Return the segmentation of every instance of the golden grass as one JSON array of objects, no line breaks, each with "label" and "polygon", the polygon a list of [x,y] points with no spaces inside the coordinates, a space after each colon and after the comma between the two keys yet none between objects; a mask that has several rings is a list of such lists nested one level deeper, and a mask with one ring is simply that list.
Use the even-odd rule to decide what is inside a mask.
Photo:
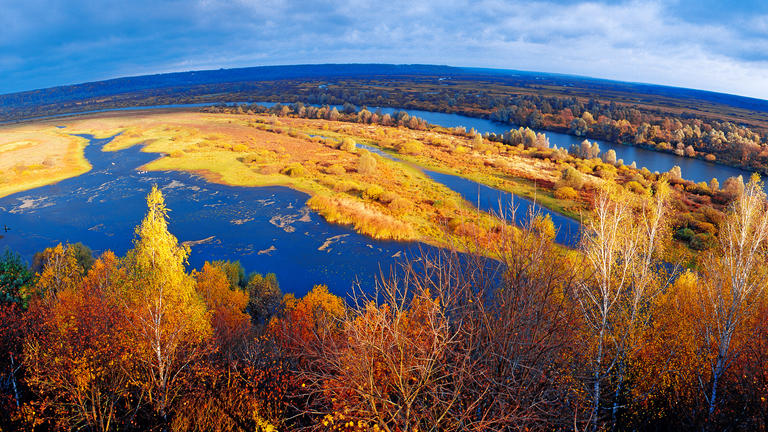
[{"label": "golden grass", "polygon": [[62,180],[80,175],[90,170],[91,166],[85,158],[83,150],[87,143],[85,139],[68,135],[51,124],[33,124],[35,125],[7,126],[0,128],[0,197],[58,182]]}]

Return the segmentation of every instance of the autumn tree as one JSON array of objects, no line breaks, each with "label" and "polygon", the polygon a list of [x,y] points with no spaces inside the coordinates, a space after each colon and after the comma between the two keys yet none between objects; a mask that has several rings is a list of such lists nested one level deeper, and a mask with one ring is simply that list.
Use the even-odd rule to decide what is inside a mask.
[{"label": "autumn tree", "polygon": [[20,376],[22,365],[23,319],[23,311],[26,307],[35,281],[35,276],[19,255],[6,250],[0,257],[0,411],[7,413],[7,419],[0,419],[0,429],[13,426],[4,423],[11,420],[12,414],[17,414],[23,402]]},{"label": "autumn tree", "polygon": [[374,156],[369,151],[364,151],[361,155],[358,161],[358,166],[357,170],[360,174],[367,175],[372,175],[376,173],[377,162]]},{"label": "autumn tree", "polygon": [[716,249],[705,256],[702,267],[702,307],[710,319],[703,321],[705,340],[712,354],[710,385],[706,397],[710,417],[714,414],[719,402],[721,379],[731,366],[736,348],[733,343],[738,333],[743,331],[751,316],[763,300],[768,276],[766,242],[768,238],[768,207],[763,186],[757,177],[753,177],[743,192],[732,205],[731,210],[721,225]]},{"label": "autumn tree", "polygon": [[193,277],[196,283],[196,291],[204,300],[209,312],[216,342],[222,354],[231,359],[234,355],[234,351],[244,343],[250,327],[250,317],[244,312],[249,300],[247,293],[239,289],[237,285],[233,288],[231,279],[221,268],[206,262],[202,270],[193,272]]},{"label": "autumn tree", "polygon": [[[587,331],[594,343],[589,353],[592,366],[591,389],[591,429],[598,429],[605,419],[603,412],[606,397],[610,402],[610,424],[615,424],[626,384],[627,362],[637,349],[639,341],[651,321],[650,304],[669,282],[664,276],[659,258],[659,249],[667,235],[666,201],[669,193],[666,183],[657,183],[654,196],[635,205],[627,196],[614,196],[610,191],[602,191],[596,200],[592,218],[588,223],[581,247],[586,263],[587,274],[585,279],[577,285],[576,295],[584,316]],[[606,383],[613,386],[609,393],[605,390]]]},{"label": "autumn tree", "polygon": [[[470,255],[446,251],[408,263],[397,273],[381,281],[377,293],[357,298],[346,314],[338,314],[333,322],[339,334],[335,337],[316,330],[306,332],[307,325],[301,325],[304,343],[294,348],[302,360],[296,374],[302,381],[304,394],[312,403],[304,409],[309,416],[317,412],[317,421],[330,428],[350,422],[360,429],[375,427],[381,430],[494,430],[535,428],[562,418],[569,395],[562,379],[565,365],[562,361],[570,341],[575,316],[567,311],[563,290],[568,291],[573,275],[571,263],[554,258],[559,254],[553,245],[554,229],[544,218],[534,218],[523,231],[508,229],[499,234],[495,247]],[[498,256],[499,261],[487,259],[488,255]],[[299,307],[288,305],[288,310],[299,311]]]},{"label": "autumn tree", "polygon": [[179,244],[177,239],[168,230],[167,210],[161,191],[154,185],[147,198],[148,213],[136,230],[135,246],[126,256],[128,271],[129,284],[124,294],[131,323],[130,337],[135,345],[135,359],[137,372],[133,382],[143,389],[162,421],[167,421],[170,409],[177,398],[191,363],[202,354],[203,343],[211,334],[211,327],[207,314],[205,303],[195,290],[195,281],[184,271],[189,249]]},{"label": "autumn tree", "polygon": [[275,274],[271,273],[264,275],[256,273],[251,275],[246,286],[246,291],[248,294],[248,304],[246,309],[254,323],[263,324],[267,323],[270,318],[275,315],[280,307],[283,295],[281,291]]},{"label": "autumn tree", "polygon": [[[24,346],[25,364],[28,370],[28,383],[41,401],[39,417],[49,416],[56,427],[70,429],[112,430],[127,422],[130,414],[125,408],[130,392],[128,384],[131,371],[125,337],[124,312],[118,296],[124,275],[114,254],[107,252],[93,264],[87,276],[77,283],[55,289],[40,289],[38,295],[45,298],[33,302],[29,314],[33,317]],[[43,271],[44,276],[63,268],[58,263],[57,252],[55,248]],[[45,283],[45,278],[41,277],[41,283]]]}]

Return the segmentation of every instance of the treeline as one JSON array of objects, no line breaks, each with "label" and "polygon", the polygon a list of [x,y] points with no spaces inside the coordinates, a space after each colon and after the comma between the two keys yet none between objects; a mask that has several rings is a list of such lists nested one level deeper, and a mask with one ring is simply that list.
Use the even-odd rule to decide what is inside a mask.
[{"label": "treeline", "polygon": [[[541,88],[525,80],[514,85],[500,81],[467,78],[444,80],[434,76],[396,77],[387,81],[360,78],[318,79],[310,81],[292,79],[204,84],[141,90],[89,99],[68,101],[64,99],[51,104],[10,106],[0,119],[8,120],[81,111],[142,106],[244,101],[299,102],[320,105],[339,105],[350,103],[359,106],[384,106],[452,113],[486,118],[532,128],[549,130],[613,142],[646,147],[687,157],[695,157],[761,172],[768,173],[767,132],[763,118],[757,113],[752,117],[731,106],[695,99],[687,101],[666,95],[656,102],[651,95],[635,94],[626,89],[618,93],[603,89],[579,89],[578,94],[597,94],[596,98],[570,96],[568,89],[555,90],[546,86]],[[706,113],[719,111],[728,112],[730,121]],[[645,103],[632,102],[646,96]]]},{"label": "treeline", "polygon": [[[383,113],[380,108],[372,112],[365,107],[359,108],[349,103],[344,103],[341,110],[334,106],[327,105],[315,106],[298,102],[288,104],[278,103],[270,107],[260,104],[241,104],[231,105],[219,104],[202,108],[202,112],[249,114],[256,114],[269,113],[284,117],[292,115],[302,118],[319,119],[334,121],[343,121],[367,124],[376,124],[384,126],[395,126],[405,127],[416,130],[426,130],[429,125],[425,120],[418,117],[409,115],[405,110],[398,111],[393,114]],[[467,133],[463,127],[461,133]]]},{"label": "treeline", "polygon": [[663,181],[653,184],[653,195],[643,197],[605,189],[594,201],[594,218],[587,224],[579,251],[565,252],[553,244],[554,229],[548,218],[532,217],[524,227],[497,231],[492,242],[463,245],[469,253],[446,252],[414,261],[381,282],[376,292],[340,298],[318,285],[302,298],[281,294],[273,276],[245,278],[240,265],[227,262],[208,263],[191,273],[186,270],[187,251],[168,230],[163,196],[155,187],[148,197],[148,214],[136,230],[134,248],[121,258],[108,251],[92,262],[80,247],[58,245],[38,255],[39,271],[34,273],[12,252],[0,258],[0,409],[2,430],[192,430],[221,431],[288,430],[400,431],[413,430],[724,430],[764,430],[768,368],[762,356],[768,343],[768,266],[768,206],[761,185],[754,178],[737,198],[720,225],[719,242],[687,271],[661,259],[671,239],[669,189]]},{"label": "treeline", "polygon": [[489,117],[493,120],[567,133],[612,142],[646,147],[687,157],[696,157],[762,172],[768,172],[768,141],[765,136],[747,127],[724,121],[709,120],[645,109],[636,106],[599,102],[593,99],[585,103],[575,98],[532,96],[514,96],[502,107],[495,110]]},{"label": "treeline", "polygon": [[497,121],[535,129],[542,129],[611,142],[645,147],[686,157],[695,157],[768,174],[768,136],[765,129],[695,115],[684,110],[675,110],[654,106],[652,102],[645,105],[579,98],[563,95],[517,94],[461,88],[429,87],[432,91],[416,92],[403,83],[383,87],[350,82],[348,86],[341,86],[312,89],[303,100],[315,104],[335,104],[350,103],[358,105],[388,106],[444,112],[484,117]]}]

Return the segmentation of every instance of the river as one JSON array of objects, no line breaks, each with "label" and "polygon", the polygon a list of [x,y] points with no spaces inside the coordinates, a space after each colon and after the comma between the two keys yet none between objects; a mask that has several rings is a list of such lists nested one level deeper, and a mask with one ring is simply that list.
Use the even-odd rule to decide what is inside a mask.
[{"label": "river", "polygon": [[[121,255],[132,246],[133,230],[147,210],[143,200],[153,183],[162,187],[170,212],[172,232],[182,241],[202,242],[193,246],[189,264],[198,269],[205,260],[222,259],[240,260],[248,271],[276,273],[284,290],[301,296],[318,283],[326,284],[337,294],[348,293],[355,284],[369,290],[381,268],[386,273],[406,256],[415,257],[436,249],[425,244],[374,240],[356,233],[348,227],[330,224],[305,206],[308,195],[283,187],[235,187],[210,183],[198,176],[180,172],[142,172],[136,168],[159,156],[142,152],[136,147],[116,152],[102,152],[101,147],[108,141],[86,137],[91,141],[84,153],[94,168],[86,174],[51,185],[0,198],[0,210],[4,224],[12,228],[0,241],[0,247],[9,247],[30,260],[35,252],[59,242],[83,242],[98,252],[109,249]],[[502,211],[518,221],[525,219],[531,209],[550,215],[558,231],[556,241],[573,247],[579,240],[579,222],[539,207],[532,202],[460,177],[424,170],[426,175],[456,191],[484,211]],[[628,146],[599,142],[603,151],[612,147],[627,164],[633,161],[654,171],[666,171],[679,164],[685,177],[698,181],[707,181],[714,176],[721,182],[733,175],[750,175],[748,171]],[[473,128],[480,132],[503,133],[511,126],[479,118],[414,110],[406,111],[439,126]],[[567,147],[582,140],[568,135],[546,132],[552,145]],[[395,113],[395,108],[381,108],[384,113]]]}]

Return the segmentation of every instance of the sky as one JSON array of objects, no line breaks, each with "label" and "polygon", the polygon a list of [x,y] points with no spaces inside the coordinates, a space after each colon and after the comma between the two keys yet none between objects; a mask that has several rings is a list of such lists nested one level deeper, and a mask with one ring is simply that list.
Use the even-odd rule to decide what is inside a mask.
[{"label": "sky", "polygon": [[354,63],[436,64],[563,73],[610,79],[694,88],[768,99],[768,0],[577,1],[431,0],[390,0],[384,1],[326,0],[0,0],[0,94],[126,76],[179,71],[287,64]]}]

